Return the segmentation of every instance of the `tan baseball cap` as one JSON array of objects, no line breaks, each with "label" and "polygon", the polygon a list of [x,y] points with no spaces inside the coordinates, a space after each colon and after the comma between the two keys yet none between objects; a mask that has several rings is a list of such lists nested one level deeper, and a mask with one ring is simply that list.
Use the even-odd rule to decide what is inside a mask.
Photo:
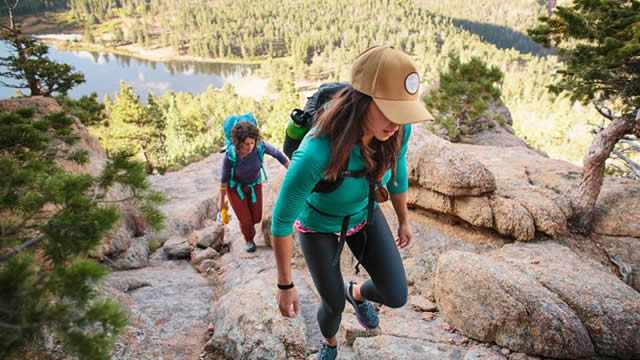
[{"label": "tan baseball cap", "polygon": [[420,81],[416,66],[408,55],[400,50],[387,46],[376,46],[368,49],[359,55],[352,67],[352,75],[351,82],[353,87],[357,90],[372,97],[375,102],[384,115],[393,123],[402,124],[413,123],[433,119],[432,115],[427,111],[419,97]]}]

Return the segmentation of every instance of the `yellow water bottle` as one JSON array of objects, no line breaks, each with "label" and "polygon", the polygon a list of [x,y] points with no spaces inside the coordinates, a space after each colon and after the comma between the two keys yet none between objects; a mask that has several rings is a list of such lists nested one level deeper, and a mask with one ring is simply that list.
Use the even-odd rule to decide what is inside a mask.
[{"label": "yellow water bottle", "polygon": [[221,210],[221,222],[226,225],[227,224],[229,223],[230,219],[229,213],[228,212],[227,207],[223,207]]}]

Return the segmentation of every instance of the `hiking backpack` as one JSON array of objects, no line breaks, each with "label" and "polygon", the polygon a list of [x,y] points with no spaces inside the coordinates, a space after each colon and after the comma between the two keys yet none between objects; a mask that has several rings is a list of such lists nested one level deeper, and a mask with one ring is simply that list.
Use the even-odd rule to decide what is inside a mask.
[{"label": "hiking backpack", "polygon": [[231,139],[232,130],[235,125],[241,122],[248,122],[258,127],[256,117],[250,112],[238,115],[236,114],[227,116],[224,120],[223,125],[225,144],[225,150],[226,156],[231,163],[231,172],[229,180],[229,187],[236,190],[240,199],[244,200],[244,193],[241,186],[248,186],[251,191],[251,196],[252,202],[256,203],[256,197],[254,189],[256,185],[266,181],[267,177],[263,164],[265,150],[265,146],[262,141],[258,141],[255,146],[259,157],[261,169],[260,171],[260,175],[256,181],[250,184],[241,184],[235,180],[235,169],[237,162],[237,155],[235,147]]},{"label": "hiking backpack", "polygon": [[312,128],[317,118],[333,96],[346,87],[348,83],[339,83],[335,82],[322,84],[315,93],[308,97],[303,109],[293,109],[290,115],[290,119],[285,134],[285,139],[283,147],[283,151],[290,159],[293,153],[299,146],[306,133]]}]

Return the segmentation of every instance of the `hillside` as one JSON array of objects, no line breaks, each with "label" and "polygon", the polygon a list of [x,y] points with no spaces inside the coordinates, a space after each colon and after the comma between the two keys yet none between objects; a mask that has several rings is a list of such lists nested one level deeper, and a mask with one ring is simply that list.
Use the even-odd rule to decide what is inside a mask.
[{"label": "hillside", "polygon": [[[511,1],[508,6],[499,1],[484,2],[480,7],[461,1],[451,1],[444,5],[431,1],[408,1],[392,2],[335,0],[321,3],[264,1],[259,8],[249,1],[193,3],[161,0],[145,5],[136,1],[124,1],[120,7],[108,0],[86,2],[74,1],[68,16],[77,22],[91,43],[134,53],[142,48],[146,54],[152,52],[199,59],[233,61],[261,61],[262,73],[274,82],[348,80],[349,64],[359,51],[373,44],[391,44],[402,48],[413,55],[419,65],[423,81],[428,87],[437,85],[439,73],[446,68],[448,53],[456,52],[464,61],[475,55],[489,64],[498,66],[506,75],[502,85],[503,99],[512,112],[515,132],[531,145],[557,158],[579,164],[589,143],[591,125],[599,116],[591,107],[573,106],[567,99],[551,96],[546,88],[559,65],[555,56],[541,56],[550,53],[531,41],[524,33],[546,9],[543,3],[531,0]],[[83,44],[69,43],[74,49]]]}]

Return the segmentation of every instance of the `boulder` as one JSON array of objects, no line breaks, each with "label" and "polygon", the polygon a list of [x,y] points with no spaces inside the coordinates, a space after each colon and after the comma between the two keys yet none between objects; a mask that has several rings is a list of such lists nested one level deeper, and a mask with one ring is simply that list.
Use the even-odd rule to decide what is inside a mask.
[{"label": "boulder", "polygon": [[101,286],[101,295],[116,300],[126,309],[128,316],[128,323],[116,340],[110,356],[111,360],[144,359],[197,359],[205,345],[204,337],[208,322],[210,307],[214,293],[212,286],[206,279],[197,273],[189,263],[182,261],[151,262],[147,267],[135,270],[113,272],[107,276]]},{"label": "boulder", "polygon": [[577,358],[595,355],[625,357],[631,357],[640,352],[640,339],[636,335],[640,328],[640,294],[619,280],[605,269],[594,262],[581,259],[566,247],[552,242],[539,243],[519,243],[507,245],[499,250],[481,255],[456,251],[446,253],[440,257],[436,271],[434,291],[438,306],[447,320],[467,335],[480,341],[493,342],[518,352],[557,358]]},{"label": "boulder", "polygon": [[640,352],[640,339],[637,335],[640,331],[640,294],[597,263],[588,259],[582,259],[566,247],[550,242],[539,244],[522,244],[528,246],[507,246],[495,254],[519,270],[532,275],[545,287],[557,294],[568,304],[579,317],[587,329],[598,355],[623,358],[637,357]]},{"label": "boulder", "polygon": [[196,270],[200,273],[206,274],[213,268],[215,268],[215,260],[211,259],[204,259],[196,268]]},{"label": "boulder", "polygon": [[207,248],[205,249],[196,249],[192,252],[190,257],[191,259],[191,263],[195,265],[199,264],[205,260],[209,259],[213,259],[219,257],[220,255],[217,251],[211,248]]},{"label": "boulder", "polygon": [[126,270],[142,268],[148,265],[150,252],[146,237],[140,237],[132,239],[131,244],[122,254],[118,254],[115,259],[107,263],[117,270]]},{"label": "boulder", "polygon": [[216,223],[215,225],[208,226],[196,231],[192,232],[189,236],[189,242],[192,246],[205,249],[209,247],[214,249],[218,249],[223,245],[224,241],[224,226]]},{"label": "boulder", "polygon": [[535,236],[535,224],[533,218],[525,207],[519,202],[506,197],[496,195],[490,198],[493,213],[495,229],[501,234],[512,237],[520,241],[527,241],[532,240]]},{"label": "boulder", "polygon": [[601,248],[605,250],[607,255],[613,259],[618,259],[618,263],[622,265],[620,270],[623,281],[631,286],[638,291],[640,291],[640,239],[632,237],[599,236],[595,236],[595,241]]},{"label": "boulder", "polygon": [[[417,297],[411,296],[410,301],[414,298],[418,301],[432,301],[432,283],[439,255],[451,250],[457,250],[481,254],[487,252],[495,250],[504,245],[504,241],[493,234],[480,232],[468,229],[455,223],[446,223],[437,219],[427,217],[426,214],[422,216],[416,216],[412,222],[413,238],[409,247],[401,251],[409,285],[413,286],[416,292],[426,298],[421,300]],[[390,214],[387,219],[395,219]]]},{"label": "boulder", "polygon": [[274,271],[268,271],[256,276],[252,280],[234,288],[212,306],[214,333],[207,344],[206,349],[209,353],[217,353],[227,358],[258,359],[305,359],[306,344],[305,337],[305,324],[301,317],[290,319],[284,318],[280,313],[275,299],[277,287],[264,284],[272,284],[276,276]]},{"label": "boulder", "polygon": [[191,247],[186,239],[178,236],[172,237],[163,244],[163,250],[166,255],[169,259],[188,259],[190,255],[191,251]]},{"label": "boulder", "polygon": [[603,235],[640,238],[640,181],[630,179],[606,177],[596,204],[593,228],[593,232]]},{"label": "boulder", "polygon": [[381,336],[366,338],[358,338],[354,343],[354,348],[358,359],[413,359],[436,360],[453,360],[462,359],[465,353],[465,349],[445,344],[423,341],[415,339],[394,337],[394,336],[383,335]]},{"label": "boulder", "polygon": [[508,360],[503,354],[481,345],[476,345],[469,349],[462,360]]},{"label": "boulder", "polygon": [[413,145],[409,147],[408,157],[410,176],[410,181],[417,186],[449,196],[462,196],[479,195],[495,191],[495,180],[492,174],[481,164],[463,152],[457,150],[447,142],[427,132],[419,126],[415,126],[412,135],[411,141]]},{"label": "boulder", "polygon": [[556,237],[567,233],[569,220],[573,213],[570,194],[579,176],[579,168],[565,162],[549,159],[524,146],[499,147],[449,143],[428,133],[419,126],[415,126],[409,153],[409,175],[410,179],[409,204],[424,209],[455,216],[475,226],[487,228],[520,241],[532,241],[538,232],[552,237]]}]

